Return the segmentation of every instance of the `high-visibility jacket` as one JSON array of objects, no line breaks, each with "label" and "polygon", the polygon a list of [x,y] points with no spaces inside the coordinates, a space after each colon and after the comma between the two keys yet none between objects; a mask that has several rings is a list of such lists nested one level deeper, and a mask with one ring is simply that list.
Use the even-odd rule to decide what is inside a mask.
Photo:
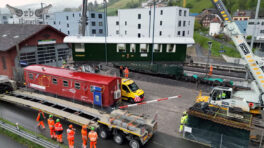
[{"label": "high-visibility jacket", "polygon": [[97,141],[98,136],[96,132],[94,131],[90,131],[88,136],[90,141],[93,142]]},{"label": "high-visibility jacket", "polygon": [[53,119],[51,118],[49,118],[48,121],[49,129],[53,130],[54,128],[55,123]]},{"label": "high-visibility jacket", "polygon": [[37,117],[36,121],[44,121],[44,119],[45,117],[43,112],[39,112]]},{"label": "high-visibility jacket", "polygon": [[87,141],[88,137],[88,133],[87,130],[83,129],[81,130],[82,138],[85,138]]},{"label": "high-visibility jacket", "polygon": [[186,116],[182,116],[181,119],[181,124],[186,124],[187,123],[188,115],[184,115]]},{"label": "high-visibility jacket", "polygon": [[218,98],[225,98],[226,97],[226,93],[222,92],[223,93],[219,94]]},{"label": "high-visibility jacket", "polygon": [[69,129],[68,127],[67,132],[67,139],[70,140],[74,140],[75,131],[73,129]]},{"label": "high-visibility jacket", "polygon": [[59,135],[63,133],[63,128],[61,123],[59,122],[58,121],[55,125],[55,131],[57,135]]},{"label": "high-visibility jacket", "polygon": [[128,75],[129,73],[129,72],[128,68],[125,68],[124,73]]}]

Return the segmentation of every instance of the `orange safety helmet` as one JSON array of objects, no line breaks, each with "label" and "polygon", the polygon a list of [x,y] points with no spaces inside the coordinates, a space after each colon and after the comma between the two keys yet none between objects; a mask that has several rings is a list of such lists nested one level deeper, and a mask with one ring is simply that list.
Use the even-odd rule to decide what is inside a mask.
[{"label": "orange safety helmet", "polygon": [[73,128],[73,125],[71,124],[70,123],[69,128]]}]

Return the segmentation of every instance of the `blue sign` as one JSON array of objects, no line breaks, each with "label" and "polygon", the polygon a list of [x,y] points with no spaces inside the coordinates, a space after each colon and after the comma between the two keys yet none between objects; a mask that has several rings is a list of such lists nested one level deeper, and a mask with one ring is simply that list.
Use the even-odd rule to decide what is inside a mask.
[{"label": "blue sign", "polygon": [[25,61],[20,61],[20,63],[19,61],[20,65],[24,66],[28,66],[28,63]]},{"label": "blue sign", "polygon": [[95,105],[102,106],[102,94],[101,90],[103,90],[99,87],[93,86],[92,87],[93,92],[92,90],[93,94],[93,100]]},{"label": "blue sign", "polygon": [[219,50],[220,53],[224,53],[226,51],[224,50]]}]

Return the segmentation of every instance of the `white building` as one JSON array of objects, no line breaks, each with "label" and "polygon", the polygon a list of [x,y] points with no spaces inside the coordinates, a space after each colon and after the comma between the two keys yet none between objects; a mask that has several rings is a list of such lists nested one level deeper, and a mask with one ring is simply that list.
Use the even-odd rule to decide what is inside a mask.
[{"label": "white building", "polygon": [[[153,29],[154,8],[138,8],[136,9],[122,9],[118,10],[118,16],[108,17],[108,36],[131,37],[145,38],[152,37]],[[173,38],[176,37],[193,37],[194,27],[194,17],[189,16],[189,9],[185,8],[177,7],[161,7],[157,8],[156,7],[154,33],[155,37]]]},{"label": "white building", "polygon": [[246,35],[248,36],[252,36],[253,34],[254,33],[258,41],[258,38],[263,38],[262,40],[264,40],[264,23],[264,19],[259,19],[257,20],[257,24],[255,27],[254,23],[254,19],[250,19],[248,22],[247,28],[246,31]]},{"label": "white building", "polygon": [[218,35],[220,33],[221,29],[221,24],[217,22],[214,22],[210,23],[209,31],[209,35],[212,36]]}]

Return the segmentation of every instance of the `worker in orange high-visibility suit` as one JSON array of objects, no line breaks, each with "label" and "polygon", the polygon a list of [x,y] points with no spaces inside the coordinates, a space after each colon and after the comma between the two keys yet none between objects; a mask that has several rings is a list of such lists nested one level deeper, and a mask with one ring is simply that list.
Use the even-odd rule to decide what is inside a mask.
[{"label": "worker in orange high-visibility suit", "polygon": [[211,76],[213,71],[213,66],[211,64],[210,67],[209,74],[207,75]]},{"label": "worker in orange high-visibility suit", "polygon": [[69,148],[74,148],[74,141],[75,129],[74,129],[72,124],[70,124],[68,129],[67,130],[67,137]]},{"label": "worker in orange high-visibility suit", "polygon": [[124,71],[125,77],[126,78],[128,78],[129,72],[128,68],[126,67]]},{"label": "worker in orange high-visibility suit", "polygon": [[53,119],[53,115],[49,115],[48,123],[50,131],[50,135],[51,139],[55,139],[56,137],[55,130],[55,126],[54,128],[55,123]]},{"label": "worker in orange high-visibility suit", "polygon": [[91,130],[88,135],[90,142],[90,148],[93,148],[91,147],[96,148],[97,139],[98,137],[97,132],[96,132],[94,127],[91,127]]},{"label": "worker in orange high-visibility suit", "polygon": [[38,115],[36,120],[38,123],[38,127],[40,127],[40,124],[44,130],[45,128],[44,121],[45,117],[44,112],[43,114],[42,110],[39,110]]},{"label": "worker in orange high-visibility suit", "polygon": [[55,130],[57,141],[58,142],[63,143],[62,135],[63,131],[63,128],[61,122],[60,124],[60,119],[56,119]]},{"label": "worker in orange high-visibility suit", "polygon": [[83,124],[81,132],[82,136],[83,143],[82,146],[84,148],[88,147],[87,146],[88,134],[87,127],[88,126],[84,125]]}]

